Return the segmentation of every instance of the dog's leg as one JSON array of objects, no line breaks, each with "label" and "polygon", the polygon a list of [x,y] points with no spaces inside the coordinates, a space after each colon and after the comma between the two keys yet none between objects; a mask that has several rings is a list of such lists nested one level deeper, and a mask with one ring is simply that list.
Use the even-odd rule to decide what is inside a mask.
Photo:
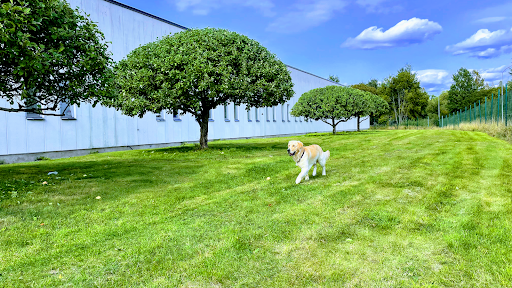
[{"label": "dog's leg", "polygon": [[322,170],[322,175],[326,175],[326,170],[325,165],[326,165],[325,161],[319,162],[320,166],[321,164]]},{"label": "dog's leg", "polygon": [[307,178],[304,180],[309,180],[308,173],[308,169],[302,169],[300,173],[296,179],[296,184],[299,184],[301,182],[302,178],[306,177]]},{"label": "dog's leg", "polygon": [[316,162],[313,166],[314,168],[312,174],[312,176],[316,176],[317,165]]},{"label": "dog's leg", "polygon": [[330,157],[330,151],[325,151],[327,152],[323,152],[318,162],[321,166],[323,171],[322,170],[322,175],[326,175],[326,171],[325,167],[327,159]]}]

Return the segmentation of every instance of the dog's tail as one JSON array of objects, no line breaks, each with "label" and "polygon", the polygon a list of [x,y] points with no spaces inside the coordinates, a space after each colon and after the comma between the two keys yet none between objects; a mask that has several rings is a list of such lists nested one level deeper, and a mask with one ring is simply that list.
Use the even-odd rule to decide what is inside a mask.
[{"label": "dog's tail", "polygon": [[319,161],[321,165],[321,166],[325,166],[326,161],[329,159],[330,155],[330,151],[329,150],[327,151],[323,151],[320,157],[319,156]]}]

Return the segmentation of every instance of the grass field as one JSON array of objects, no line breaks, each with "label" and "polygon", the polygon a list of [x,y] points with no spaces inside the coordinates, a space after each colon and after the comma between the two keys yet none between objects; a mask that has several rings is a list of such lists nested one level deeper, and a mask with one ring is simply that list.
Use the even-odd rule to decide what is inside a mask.
[{"label": "grass field", "polygon": [[[0,287],[275,287],[403,287],[420,286],[443,287],[512,287],[512,145],[479,132],[432,130],[391,131],[327,134],[281,138],[211,142],[209,151],[198,151],[193,145],[171,148],[96,154],[75,158],[0,166]],[[327,165],[327,176],[320,175],[298,185],[293,182],[300,171],[286,152],[287,142],[292,139],[302,140],[306,145],[315,143],[332,152]],[[57,170],[58,175],[46,175]]]}]

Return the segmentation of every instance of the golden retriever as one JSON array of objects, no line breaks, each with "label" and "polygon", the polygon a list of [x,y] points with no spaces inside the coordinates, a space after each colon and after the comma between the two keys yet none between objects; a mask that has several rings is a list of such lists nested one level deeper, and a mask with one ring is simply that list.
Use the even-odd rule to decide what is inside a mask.
[{"label": "golden retriever", "polygon": [[321,175],[326,175],[326,171],[325,166],[326,162],[330,156],[330,151],[323,151],[321,147],[317,145],[312,145],[304,147],[302,142],[293,140],[289,141],[287,150],[289,155],[292,156],[297,166],[301,167],[301,171],[296,180],[296,184],[300,183],[302,179],[309,180],[309,176],[308,173],[312,166],[314,166],[313,172],[312,176],[316,176],[316,164],[319,163],[323,170]]}]

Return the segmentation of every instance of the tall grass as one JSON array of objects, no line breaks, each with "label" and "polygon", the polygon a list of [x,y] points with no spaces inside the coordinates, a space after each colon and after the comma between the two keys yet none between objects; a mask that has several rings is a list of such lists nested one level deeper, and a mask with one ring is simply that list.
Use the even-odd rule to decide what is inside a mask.
[{"label": "tall grass", "polygon": [[430,125],[426,125],[426,119],[420,119],[418,126],[415,121],[413,122],[409,122],[409,125],[403,125],[383,126],[375,127],[376,129],[395,130],[408,130],[415,129],[422,130],[426,129],[437,130],[453,130],[466,131],[483,132],[489,135],[489,136],[504,140],[512,144],[512,125],[505,126],[504,122],[498,121],[489,121],[486,123],[480,123],[480,120],[470,122],[466,122],[458,124],[448,124],[443,127],[439,127],[431,124],[434,121],[430,121]]},{"label": "tall grass", "polygon": [[505,126],[505,123],[499,122],[494,121],[486,123],[482,123],[478,120],[467,123],[463,123],[456,125],[448,125],[442,128],[437,127],[437,129],[459,130],[462,131],[476,131],[483,132],[493,137],[501,139],[512,143],[512,126]]}]

